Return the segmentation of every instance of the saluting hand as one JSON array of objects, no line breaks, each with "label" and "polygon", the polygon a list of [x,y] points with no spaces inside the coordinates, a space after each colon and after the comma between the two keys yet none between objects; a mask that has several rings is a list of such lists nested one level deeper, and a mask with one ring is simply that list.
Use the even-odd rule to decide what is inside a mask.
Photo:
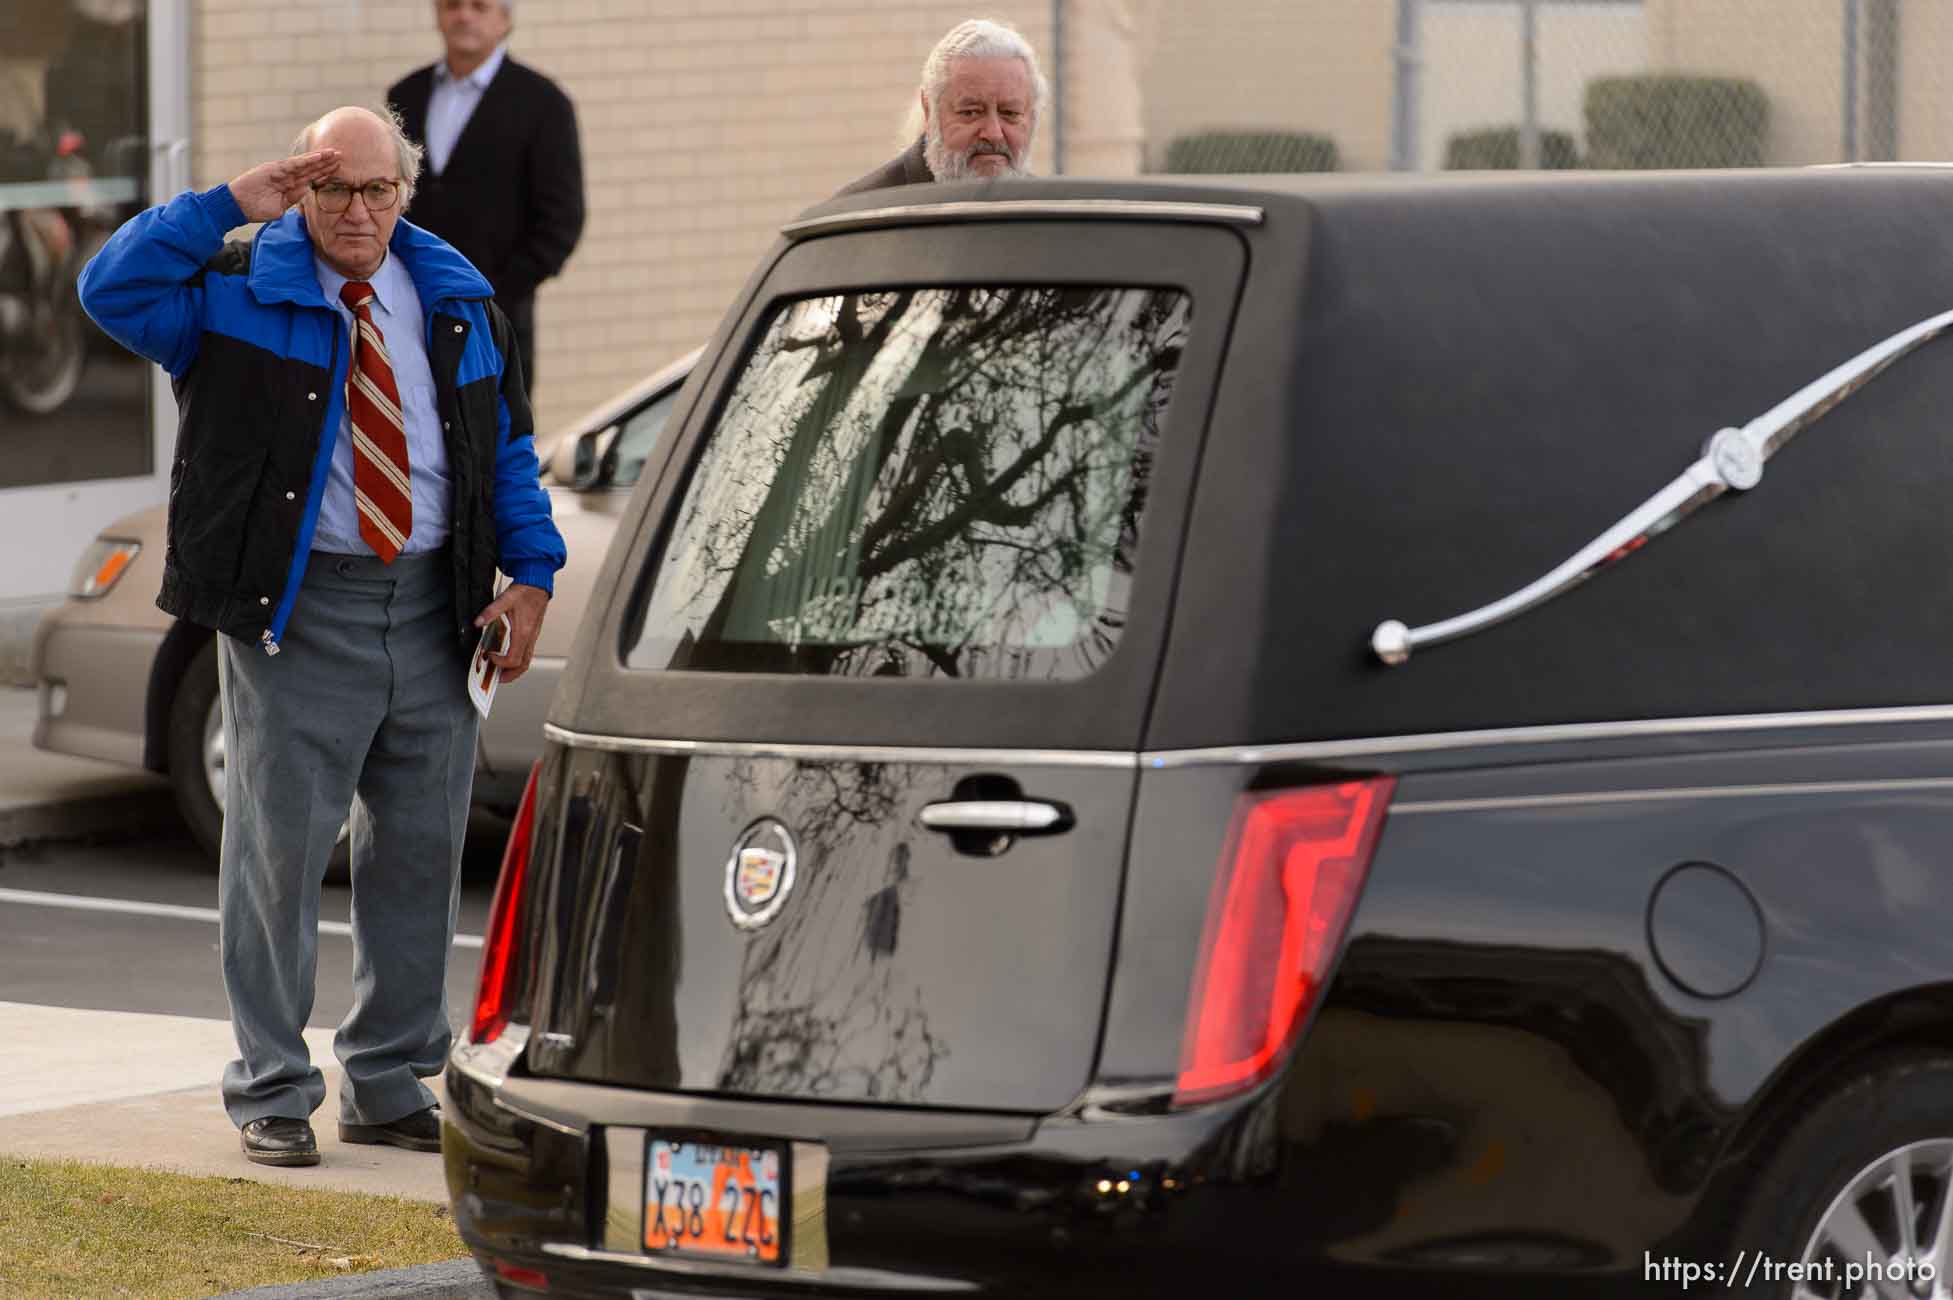
[{"label": "saluting hand", "polygon": [[332,177],[338,167],[341,151],[328,148],[265,163],[244,172],[229,183],[230,192],[249,221],[260,222],[276,219],[301,198],[312,183]]}]

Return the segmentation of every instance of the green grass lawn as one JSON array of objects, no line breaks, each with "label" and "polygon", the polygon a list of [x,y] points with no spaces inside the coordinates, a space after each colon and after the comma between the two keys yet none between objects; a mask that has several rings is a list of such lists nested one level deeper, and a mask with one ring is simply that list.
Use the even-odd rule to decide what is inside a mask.
[{"label": "green grass lawn", "polygon": [[108,1297],[181,1300],[276,1283],[286,1283],[456,1259],[466,1254],[445,1205],[347,1193],[288,1189],[237,1178],[216,1178],[0,1156],[0,1296],[33,1300]]}]

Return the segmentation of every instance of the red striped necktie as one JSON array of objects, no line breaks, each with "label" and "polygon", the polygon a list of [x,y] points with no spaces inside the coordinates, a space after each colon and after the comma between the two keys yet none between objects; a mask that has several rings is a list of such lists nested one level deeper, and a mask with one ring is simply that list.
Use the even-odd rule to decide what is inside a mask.
[{"label": "red striped necktie", "polygon": [[409,463],[402,408],[385,341],[372,316],[370,305],[375,295],[369,283],[348,281],[339,296],[356,317],[355,340],[347,387],[347,409],[354,446],[354,483],[360,535],[384,562],[390,563],[402,549],[411,531],[412,515]]}]

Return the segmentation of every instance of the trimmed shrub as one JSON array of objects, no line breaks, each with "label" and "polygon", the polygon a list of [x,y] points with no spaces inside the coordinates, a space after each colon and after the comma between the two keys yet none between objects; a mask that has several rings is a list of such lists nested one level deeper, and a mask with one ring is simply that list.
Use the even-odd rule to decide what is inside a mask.
[{"label": "trimmed shrub", "polygon": [[1762,166],[1769,111],[1767,97],[1753,81],[1731,78],[1652,75],[1596,78],[1587,85],[1585,103],[1589,168],[1603,169],[1710,168]]},{"label": "trimmed shrub", "polygon": [[1164,171],[1168,173],[1267,173],[1330,172],[1339,169],[1339,155],[1334,141],[1326,136],[1304,132],[1212,130],[1180,136],[1168,143]]},{"label": "trimmed shrub", "polygon": [[[1510,170],[1520,168],[1521,128],[1512,126],[1483,128],[1454,134],[1447,141],[1443,165],[1446,170]],[[1565,131],[1540,129],[1538,167],[1551,170],[1576,169],[1581,165],[1575,138]]]}]

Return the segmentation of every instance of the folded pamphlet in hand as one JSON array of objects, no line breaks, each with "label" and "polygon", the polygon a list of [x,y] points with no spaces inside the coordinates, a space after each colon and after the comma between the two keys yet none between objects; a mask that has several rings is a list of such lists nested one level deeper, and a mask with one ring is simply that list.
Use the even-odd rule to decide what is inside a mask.
[{"label": "folded pamphlet in hand", "polygon": [[488,659],[489,653],[500,653],[508,644],[513,631],[508,616],[504,614],[483,630],[481,639],[470,661],[467,682],[470,698],[481,717],[486,719],[490,712],[501,674],[501,667]]}]

